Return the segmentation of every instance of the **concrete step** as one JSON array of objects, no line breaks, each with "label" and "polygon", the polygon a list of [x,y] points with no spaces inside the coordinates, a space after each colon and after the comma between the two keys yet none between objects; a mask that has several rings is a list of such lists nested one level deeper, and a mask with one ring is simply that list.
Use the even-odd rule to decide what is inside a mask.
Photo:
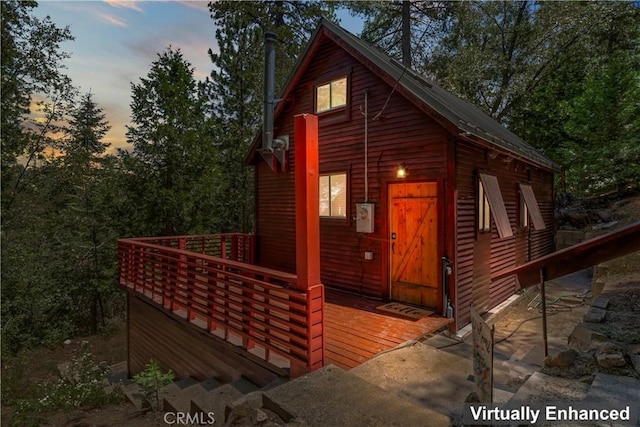
[{"label": "concrete step", "polygon": [[246,394],[254,392],[260,389],[260,387],[246,378],[242,377],[242,378],[236,380],[230,383],[230,385],[237,389],[237,390],[243,394]]},{"label": "concrete step", "polygon": [[207,414],[212,414],[216,421],[216,423],[224,424],[225,410],[226,406],[239,399],[245,395],[229,383],[215,388],[202,395],[198,395],[190,400],[190,407],[189,412],[192,414],[202,413]]},{"label": "concrete step", "polygon": [[150,408],[151,406],[145,398],[143,390],[138,384],[133,382],[121,386],[121,388],[128,400],[139,410],[144,410]]},{"label": "concrete step", "polygon": [[106,376],[109,384],[127,384],[132,381],[128,378],[128,366],[126,360],[117,364],[112,365],[107,368],[107,374]]},{"label": "concrete step", "polygon": [[534,372],[512,397],[508,403],[515,405],[525,405],[530,402],[549,401],[573,401],[577,402],[583,400],[586,396],[590,386],[589,384],[573,380],[557,377],[549,376],[540,372]]},{"label": "concrete step", "polygon": [[290,422],[295,419],[307,426],[360,426],[383,425],[424,425],[427,419],[430,426],[451,426],[451,421],[449,417],[440,413],[397,397],[355,375],[345,371],[333,365],[330,365],[263,393],[263,408],[274,412],[285,422]]},{"label": "concrete step", "polygon": [[607,374],[603,373],[596,373],[593,381],[584,400],[588,402],[601,403],[605,402],[613,404],[615,403],[622,404],[636,403],[636,410],[640,410],[640,380],[631,377]]},{"label": "concrete step", "polygon": [[245,417],[263,408],[263,393],[273,389],[289,382],[290,380],[284,377],[278,377],[271,382],[260,389],[247,394],[225,406],[225,421],[229,422],[231,417],[236,419]]},{"label": "concrete step", "polygon": [[469,379],[473,371],[472,360],[462,357],[422,344],[417,344],[412,346],[402,348],[380,355],[349,371],[364,380],[387,391],[391,396],[400,397],[447,415],[453,419],[462,412],[465,400],[469,394],[477,390],[473,378]]},{"label": "concrete step", "polygon": [[191,401],[191,396],[196,396],[200,394],[206,394],[207,390],[200,386],[200,382],[192,378],[186,378],[168,385],[160,389],[159,393],[162,404],[163,411],[180,412],[186,413],[190,411]]}]

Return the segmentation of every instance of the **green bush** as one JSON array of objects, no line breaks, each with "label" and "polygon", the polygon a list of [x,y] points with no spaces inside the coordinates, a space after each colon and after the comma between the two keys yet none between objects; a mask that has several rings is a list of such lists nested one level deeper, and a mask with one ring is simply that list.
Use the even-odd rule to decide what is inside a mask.
[{"label": "green bush", "polygon": [[156,360],[151,359],[143,371],[133,377],[133,380],[143,389],[144,397],[152,406],[155,410],[159,410],[160,406],[159,397],[159,389],[175,380],[175,375],[170,369],[167,373],[163,373],[159,364]]},{"label": "green bush", "polygon": [[123,393],[119,390],[109,392],[105,391],[107,367],[102,364],[96,364],[87,342],[83,342],[80,348],[75,351],[68,368],[65,372],[60,372],[60,378],[56,380],[45,380],[36,385],[34,393],[29,397],[15,400],[15,410],[10,426],[38,426],[41,421],[39,414],[60,410],[68,411],[76,408],[87,407],[98,407],[123,401]]}]

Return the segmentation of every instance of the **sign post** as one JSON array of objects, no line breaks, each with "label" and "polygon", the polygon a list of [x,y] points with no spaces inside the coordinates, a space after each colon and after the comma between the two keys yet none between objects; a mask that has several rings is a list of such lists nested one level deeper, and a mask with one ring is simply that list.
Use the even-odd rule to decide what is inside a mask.
[{"label": "sign post", "polygon": [[480,402],[487,403],[493,403],[493,356],[494,334],[494,328],[489,326],[474,308],[475,307],[471,306],[471,315],[473,342],[473,372],[477,388],[477,392]]}]

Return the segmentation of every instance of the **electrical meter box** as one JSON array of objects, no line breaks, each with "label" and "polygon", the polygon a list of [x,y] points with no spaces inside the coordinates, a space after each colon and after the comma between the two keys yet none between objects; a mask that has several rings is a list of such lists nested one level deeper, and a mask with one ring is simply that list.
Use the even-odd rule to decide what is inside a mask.
[{"label": "electrical meter box", "polygon": [[360,203],[356,205],[356,224],[357,232],[366,233],[374,233],[374,203]]}]

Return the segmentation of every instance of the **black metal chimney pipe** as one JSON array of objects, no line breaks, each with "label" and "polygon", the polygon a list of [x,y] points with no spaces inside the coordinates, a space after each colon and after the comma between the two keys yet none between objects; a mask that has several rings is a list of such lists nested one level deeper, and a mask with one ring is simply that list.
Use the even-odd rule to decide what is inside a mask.
[{"label": "black metal chimney pipe", "polygon": [[275,82],[275,50],[276,34],[272,32],[265,32],[264,36],[265,40],[264,79],[264,100],[263,123],[263,132],[262,149],[271,151],[273,146],[273,126],[275,98],[274,90]]}]

